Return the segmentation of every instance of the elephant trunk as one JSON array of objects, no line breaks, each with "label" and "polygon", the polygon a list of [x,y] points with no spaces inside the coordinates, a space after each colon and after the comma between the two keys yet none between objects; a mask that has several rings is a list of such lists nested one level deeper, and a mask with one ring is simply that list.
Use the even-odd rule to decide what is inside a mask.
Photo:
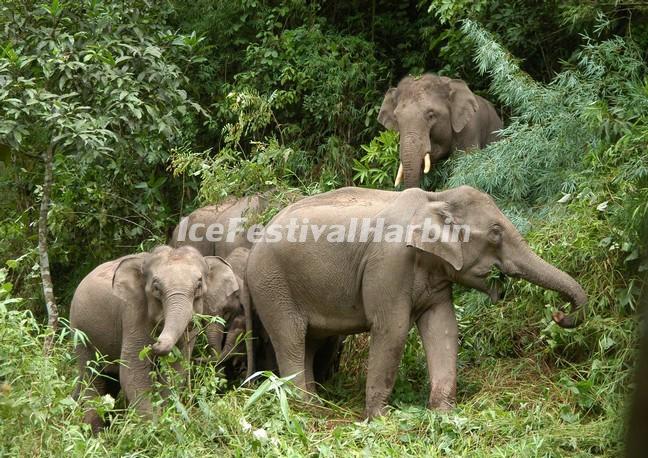
[{"label": "elephant trunk", "polygon": [[523,258],[515,262],[519,276],[539,286],[558,292],[567,298],[572,305],[571,315],[568,315],[561,311],[553,312],[553,319],[558,325],[564,328],[572,328],[578,326],[583,322],[586,311],[587,295],[579,283],[574,280],[571,276],[548,263],[535,254],[526,246],[524,252],[526,253]]},{"label": "elephant trunk", "polygon": [[246,379],[249,379],[255,372],[255,362],[254,347],[252,339],[253,331],[253,308],[250,295],[250,292],[247,286],[247,281],[244,281],[240,294],[242,306],[244,311],[245,325],[245,330],[248,335],[246,335],[245,341],[247,365]]},{"label": "elephant trunk", "polygon": [[429,139],[427,133],[419,134],[421,133],[408,132],[401,135],[400,147],[403,178],[405,188],[419,187],[421,179],[421,171],[424,165],[427,173],[430,167],[430,160],[429,156],[430,150]]},{"label": "elephant trunk", "polygon": [[420,177],[422,159],[417,142],[413,140],[410,136],[405,136],[401,141],[401,163],[403,164],[404,186],[406,188],[418,187],[420,185],[421,175]]},{"label": "elephant trunk", "polygon": [[219,322],[214,322],[209,324],[206,328],[206,334],[209,346],[214,353],[220,357],[223,350],[224,325]]},{"label": "elephant trunk", "polygon": [[187,328],[192,318],[193,312],[193,297],[189,297],[185,294],[177,293],[167,296],[164,318],[164,327],[157,341],[153,346],[154,352],[158,355],[165,355],[169,354]]}]

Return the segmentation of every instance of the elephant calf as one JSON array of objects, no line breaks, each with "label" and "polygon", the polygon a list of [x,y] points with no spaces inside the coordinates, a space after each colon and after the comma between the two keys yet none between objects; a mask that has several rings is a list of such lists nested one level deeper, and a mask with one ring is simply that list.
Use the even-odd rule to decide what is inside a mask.
[{"label": "elephant calf", "polygon": [[220,311],[211,311],[212,316],[220,315],[226,320],[225,325],[214,323],[207,326],[207,334],[209,345],[216,354],[220,363],[224,364],[226,376],[230,380],[236,378],[242,374],[246,368],[246,378],[254,372],[255,363],[250,338],[245,339],[246,350],[244,352],[242,339],[247,331],[252,332],[252,313],[244,282],[246,265],[249,253],[249,249],[245,247],[237,247],[227,256],[226,261],[231,268],[238,286],[238,293],[230,296],[227,306],[230,313],[224,313]]},{"label": "elephant calf", "polygon": [[[371,336],[366,387],[366,416],[372,417],[382,413],[393,387],[409,329],[416,323],[425,350],[430,380],[429,408],[447,409],[454,405],[456,388],[457,324],[452,303],[452,284],[457,283],[486,292],[494,302],[500,295],[498,288],[487,281],[494,266],[507,275],[522,278],[565,295],[574,307],[574,317],[557,310],[552,317],[559,326],[572,327],[581,322],[587,297],[581,286],[571,277],[535,255],[512,224],[497,207],[489,196],[470,187],[464,186],[436,193],[414,188],[399,192],[346,188],[310,197],[284,208],[268,225],[265,238],[255,243],[250,255],[246,272],[251,299],[272,341],[282,377],[296,374],[295,383],[304,390],[313,390],[313,355],[330,336],[368,332]],[[434,233],[426,233],[425,227],[436,229]]]},{"label": "elephant calf", "polygon": [[[192,316],[197,313],[223,314],[231,300],[231,296],[238,291],[238,284],[230,267],[223,259],[213,256],[204,257],[193,247],[173,248],[161,245],[150,252],[123,257],[100,265],[84,278],[75,291],[70,310],[70,323],[73,328],[85,333],[89,340],[76,346],[80,379],[75,396],[82,399],[107,393],[109,388],[108,376],[118,380],[128,402],[134,405],[138,411],[146,416],[152,416],[152,405],[146,394],[151,390],[150,372],[152,368],[149,359],[139,360],[141,349],[150,344],[155,355],[167,355],[176,344],[186,358],[190,357],[194,341],[190,335]],[[88,365],[98,352],[110,361],[98,369],[103,375],[98,377]],[[102,427],[102,421],[93,409],[86,412],[84,420],[96,431]],[[163,323],[161,331],[156,329]]]}]

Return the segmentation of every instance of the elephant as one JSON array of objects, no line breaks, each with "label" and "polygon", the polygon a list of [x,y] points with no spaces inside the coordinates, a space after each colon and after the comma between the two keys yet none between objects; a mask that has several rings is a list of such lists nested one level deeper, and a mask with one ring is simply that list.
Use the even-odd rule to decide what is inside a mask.
[{"label": "elephant", "polygon": [[[140,359],[140,352],[149,344],[154,356],[168,355],[176,344],[187,361],[190,357],[196,332],[191,323],[195,314],[227,315],[232,302],[231,297],[238,293],[239,287],[232,269],[222,258],[213,256],[204,257],[193,247],[174,248],[167,246],[160,246],[151,251],[127,256],[99,265],[82,280],[75,291],[70,307],[70,323],[72,328],[83,332],[88,339],[80,339],[75,348],[80,375],[74,397],[81,400],[106,394],[110,389],[114,393],[117,388],[106,380],[110,378],[118,381],[129,404],[133,405],[139,413],[149,418],[153,416],[152,404],[147,395],[152,387],[149,373],[152,369],[152,361],[148,358]],[[104,424],[94,409],[85,412],[84,420],[96,433]],[[95,376],[96,372],[88,363],[99,363],[101,376]],[[182,364],[178,361],[174,366],[182,374]],[[105,359],[96,360],[96,354],[101,354]]]},{"label": "elephant", "polygon": [[400,162],[394,186],[399,186],[402,180],[405,188],[420,186],[422,167],[424,173],[428,173],[433,163],[447,157],[455,150],[467,151],[477,148],[482,148],[498,139],[498,131],[502,129],[503,124],[492,104],[488,101],[472,92],[464,81],[427,73],[420,77],[406,77],[400,81],[396,88],[390,88],[385,95],[378,116],[378,122],[388,129],[400,131]]},{"label": "elephant", "polygon": [[[283,209],[266,227],[266,234],[252,247],[247,266],[248,290],[252,303],[272,341],[282,377],[295,374],[294,383],[308,393],[314,392],[312,356],[327,336],[370,332],[370,339],[365,414],[369,419],[382,414],[392,390],[409,329],[415,322],[425,350],[430,384],[428,408],[450,410],[455,404],[458,330],[452,302],[452,285],[456,283],[487,293],[494,302],[500,298],[501,287],[488,281],[494,267],[507,276],[522,278],[565,295],[572,304],[571,314],[556,310],[552,319],[561,327],[573,327],[583,322],[587,297],[585,291],[571,276],[538,257],[488,195],[466,185],[439,192],[427,192],[419,188],[410,188],[401,192],[356,188],[343,188],[304,199]],[[295,239],[295,221],[305,223],[297,228],[300,238]],[[435,228],[437,237],[431,237],[426,227]]]},{"label": "elephant", "polygon": [[[206,234],[206,228],[215,223],[222,224],[225,228],[229,228],[231,223],[236,225],[236,220],[260,214],[266,210],[268,203],[266,196],[260,194],[241,198],[230,197],[218,205],[210,205],[197,209],[182,219],[179,225],[174,229],[172,237],[169,243],[172,247],[192,246],[205,256],[218,256],[225,258],[238,247],[250,248],[252,244],[248,239],[244,231],[237,233],[230,242],[224,241],[214,242],[207,239]],[[196,240],[191,240],[191,234],[195,235]]]},{"label": "elephant", "polygon": [[[241,198],[231,197],[219,204],[207,206],[197,209],[182,219],[180,224],[174,229],[170,245],[175,247],[184,246],[193,246],[205,256],[216,255],[225,258],[231,265],[240,282],[245,279],[245,266],[252,243],[243,232],[237,233],[230,242],[223,240],[216,242],[207,240],[206,235],[207,228],[213,224],[220,224],[229,229],[231,222],[238,218],[252,217],[265,211],[269,205],[267,196],[261,194]],[[277,371],[276,358],[269,338],[253,309],[252,333],[254,337],[254,364],[248,364],[248,376],[252,365],[258,370]],[[210,346],[217,354],[227,355],[233,350],[232,344],[243,331],[244,318],[240,315],[225,325],[213,324],[208,326],[207,333]],[[337,372],[343,347],[343,337],[332,338],[319,351],[316,360],[316,380],[321,383],[327,380]],[[241,366],[241,359],[234,359],[225,366],[230,379],[237,371],[231,366]],[[227,327],[227,337],[222,336]],[[194,237],[189,237],[193,230]],[[292,199],[300,198],[292,195]],[[197,224],[196,228],[190,229]]]},{"label": "elephant", "polygon": [[[250,309],[249,300],[245,287],[244,278],[249,249],[245,247],[236,247],[225,260],[232,269],[239,287],[239,294],[231,296],[231,300],[239,302],[231,305],[230,309],[236,311],[228,317],[225,327],[221,324],[214,323],[207,325],[207,333],[209,345],[216,353],[220,362],[225,363],[225,370],[228,380],[232,380],[242,373],[249,377],[253,372],[255,366],[253,350],[244,352],[242,339],[248,331],[252,334],[252,314]],[[245,341],[246,345],[252,345],[249,340]],[[241,357],[244,353],[246,358]]]}]

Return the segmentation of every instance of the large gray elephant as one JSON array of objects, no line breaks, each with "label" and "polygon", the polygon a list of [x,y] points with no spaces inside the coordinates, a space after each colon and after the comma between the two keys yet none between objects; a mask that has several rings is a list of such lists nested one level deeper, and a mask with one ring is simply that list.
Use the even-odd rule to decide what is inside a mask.
[{"label": "large gray elephant", "polygon": [[[151,402],[146,395],[151,389],[150,371],[153,363],[147,358],[141,360],[138,356],[145,346],[152,345],[153,355],[167,355],[176,344],[187,360],[191,356],[194,335],[191,325],[193,314],[228,315],[232,296],[238,293],[238,283],[230,266],[220,257],[204,257],[192,247],[173,248],[161,245],[149,253],[142,253],[124,257],[100,265],[84,278],[76,289],[71,305],[70,320],[72,328],[82,331],[87,337],[87,341],[78,343],[75,349],[81,377],[74,396],[83,399],[105,394],[109,388],[107,378],[117,379],[129,403],[133,404],[140,413],[150,417],[153,413]],[[91,424],[94,432],[101,428],[102,422],[95,411],[91,409],[86,412],[84,421]],[[96,362],[96,353],[102,354],[105,359]],[[181,364],[176,364],[176,369],[181,370]],[[104,376],[96,376],[98,371]],[[96,363],[99,367],[92,367]]]},{"label": "large gray elephant", "polygon": [[[313,391],[313,354],[327,336],[370,331],[370,344],[366,390],[366,416],[372,417],[382,413],[393,387],[409,328],[416,322],[425,350],[431,386],[428,404],[430,408],[449,409],[455,402],[458,329],[452,303],[452,284],[457,283],[488,293],[493,301],[499,299],[500,289],[487,280],[494,267],[506,275],[521,278],[561,293],[572,302],[574,316],[556,310],[552,318],[561,327],[573,327],[582,321],[587,298],[583,289],[571,276],[539,258],[489,196],[470,187],[464,186],[437,193],[424,191],[417,188],[396,192],[354,188],[345,188],[310,197],[285,208],[268,224],[265,238],[254,245],[249,258],[247,271],[248,287],[253,304],[272,340],[282,376],[296,374],[295,383],[303,389]],[[303,225],[293,229],[296,221],[312,225],[302,233]]]},{"label": "large gray elephant", "polygon": [[502,122],[492,104],[488,101],[472,92],[464,81],[430,74],[426,74],[418,78],[410,77],[403,78],[396,88],[391,88],[386,92],[377,120],[386,128],[400,132],[400,163],[395,183],[397,187],[403,181],[406,188],[419,187],[421,178],[421,168],[425,174],[430,170],[432,164],[448,156],[455,150],[467,151],[476,148],[482,148],[497,139],[497,133],[502,127]]}]

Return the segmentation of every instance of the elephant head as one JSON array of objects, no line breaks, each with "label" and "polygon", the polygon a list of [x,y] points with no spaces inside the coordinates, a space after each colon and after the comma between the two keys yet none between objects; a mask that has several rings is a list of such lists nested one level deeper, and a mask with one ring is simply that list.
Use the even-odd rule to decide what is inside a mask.
[{"label": "elephant head", "polygon": [[126,257],[121,259],[114,272],[112,282],[114,294],[130,305],[146,309],[149,322],[154,325],[163,321],[164,325],[152,349],[158,355],[167,355],[189,326],[194,313],[205,313],[226,315],[231,296],[238,291],[238,284],[230,267],[223,259],[213,256],[203,257],[195,248],[187,246],[175,249],[168,246],[160,246],[151,252]]},{"label": "elephant head", "polygon": [[476,98],[464,81],[430,74],[426,74],[418,78],[406,77],[395,88],[391,88],[386,92],[377,120],[388,129],[400,131],[400,163],[395,183],[397,187],[403,179],[405,188],[419,187],[421,178],[421,168],[425,174],[430,170],[431,164],[448,155],[453,145],[453,138],[464,129],[480,107]]},{"label": "elephant head", "polygon": [[[450,280],[481,291],[489,295],[493,301],[499,300],[500,292],[498,286],[489,284],[488,277],[494,266],[507,276],[525,279],[537,285],[559,292],[571,302],[573,315],[568,315],[559,310],[553,314],[553,319],[559,326],[567,328],[575,327],[583,321],[587,296],[582,287],[569,275],[543,260],[533,252],[515,227],[499,209],[491,197],[468,186],[464,186],[439,193],[425,193],[428,200],[416,209],[410,223],[414,228],[409,245],[442,259],[446,274]],[[449,227],[445,239],[435,240],[425,233],[425,219],[440,227]]]}]

